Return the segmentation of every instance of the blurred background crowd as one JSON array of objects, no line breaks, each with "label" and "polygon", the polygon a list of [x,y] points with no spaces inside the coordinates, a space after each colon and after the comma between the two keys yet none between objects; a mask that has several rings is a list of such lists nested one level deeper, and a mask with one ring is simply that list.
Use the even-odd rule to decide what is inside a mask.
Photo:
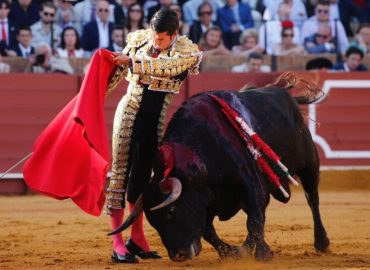
[{"label": "blurred background crowd", "polygon": [[313,59],[306,65],[306,69],[329,69],[347,71],[366,71],[367,67],[363,64],[363,60],[370,51],[370,0],[194,0],[55,0],[51,2],[43,0],[0,0],[0,72],[9,72],[11,69],[4,59],[21,58],[28,60],[24,71],[38,73],[59,72],[70,74],[75,72],[67,59],[76,58],[89,58],[99,47],[120,53],[125,45],[127,34],[138,29],[146,29],[153,14],[162,7],[170,8],[177,13],[180,20],[179,34],[187,36],[204,51],[204,58],[215,56],[235,57],[244,61],[230,69],[234,72],[269,72],[272,68],[263,61],[268,56],[293,56],[330,54],[335,56],[335,61],[322,57]]}]

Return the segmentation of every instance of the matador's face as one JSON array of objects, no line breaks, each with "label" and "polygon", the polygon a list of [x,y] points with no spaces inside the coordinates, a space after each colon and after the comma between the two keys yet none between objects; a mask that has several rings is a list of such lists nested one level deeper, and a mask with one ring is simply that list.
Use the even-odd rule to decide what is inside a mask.
[{"label": "matador's face", "polygon": [[171,46],[177,35],[177,32],[176,32],[172,35],[167,34],[167,32],[156,32],[153,30],[151,30],[154,47],[155,49],[160,51],[168,49]]}]

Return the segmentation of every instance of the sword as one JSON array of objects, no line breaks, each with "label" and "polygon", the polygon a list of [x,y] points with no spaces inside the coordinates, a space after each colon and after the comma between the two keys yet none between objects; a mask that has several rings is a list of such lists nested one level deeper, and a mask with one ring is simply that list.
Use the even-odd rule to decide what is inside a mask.
[{"label": "sword", "polygon": [[6,170],[0,177],[1,180],[5,175],[11,171],[20,164],[22,163],[30,157],[32,157],[30,156],[34,153],[32,152],[30,153],[15,164]]}]

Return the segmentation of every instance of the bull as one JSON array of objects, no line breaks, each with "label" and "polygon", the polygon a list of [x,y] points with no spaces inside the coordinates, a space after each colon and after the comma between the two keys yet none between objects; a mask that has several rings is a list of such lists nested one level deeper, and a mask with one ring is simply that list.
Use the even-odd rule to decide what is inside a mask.
[{"label": "bull", "polygon": [[[221,257],[239,256],[243,250],[253,253],[257,260],[269,259],[274,255],[264,238],[265,211],[270,201],[270,194],[280,202],[287,203],[291,195],[287,177],[281,177],[281,184],[290,196],[283,196],[279,189],[260,171],[251,153],[247,151],[244,143],[211,97],[213,95],[223,100],[233,108],[239,112],[241,116],[280,157],[291,173],[299,177],[312,212],[314,224],[314,247],[321,252],[326,252],[329,247],[329,239],[320,217],[318,188],[319,180],[319,158],[310,133],[300,112],[299,104],[309,104],[317,99],[319,91],[315,91],[306,85],[307,95],[293,97],[287,90],[296,85],[294,76],[290,74],[280,77],[274,84],[258,89],[250,89],[244,92],[218,91],[202,93],[192,97],[181,105],[170,121],[153,165],[153,177],[138,200],[134,210],[124,224],[113,233],[120,232],[129,226],[140,211],[144,210],[149,223],[157,230],[172,260],[183,261],[199,254],[201,250],[201,237],[211,244]],[[213,221],[216,216],[222,221],[230,220],[241,208],[247,215],[247,236],[241,247],[232,246],[220,239],[213,225]]]}]

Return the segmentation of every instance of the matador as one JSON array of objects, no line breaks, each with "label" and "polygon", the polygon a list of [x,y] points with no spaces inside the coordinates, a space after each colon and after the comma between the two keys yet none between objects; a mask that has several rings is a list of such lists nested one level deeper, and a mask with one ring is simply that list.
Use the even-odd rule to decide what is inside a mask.
[{"label": "matador", "polygon": [[[119,66],[108,87],[108,93],[114,89],[124,77],[129,83],[126,95],[121,99],[116,110],[113,129],[112,160],[112,173],[107,190],[106,203],[107,213],[111,215],[111,221],[112,229],[116,229],[122,222],[124,213],[126,188],[130,211],[132,211],[134,204],[141,193],[145,184],[149,182],[153,160],[158,143],[162,136],[165,115],[173,95],[179,93],[182,83],[189,74],[197,74],[201,57],[201,53],[196,45],[191,42],[186,36],[178,36],[177,32],[179,25],[176,13],[167,9],[161,9],[153,17],[150,23],[150,29],[133,32],[127,36],[127,44],[122,53],[115,56],[113,62]],[[133,263],[138,262],[136,255],[143,259],[152,258],[161,258],[155,251],[151,251],[143,233],[142,212],[138,219],[132,224],[130,239],[124,242],[121,234],[113,236],[113,250],[112,261],[122,263]]]}]

